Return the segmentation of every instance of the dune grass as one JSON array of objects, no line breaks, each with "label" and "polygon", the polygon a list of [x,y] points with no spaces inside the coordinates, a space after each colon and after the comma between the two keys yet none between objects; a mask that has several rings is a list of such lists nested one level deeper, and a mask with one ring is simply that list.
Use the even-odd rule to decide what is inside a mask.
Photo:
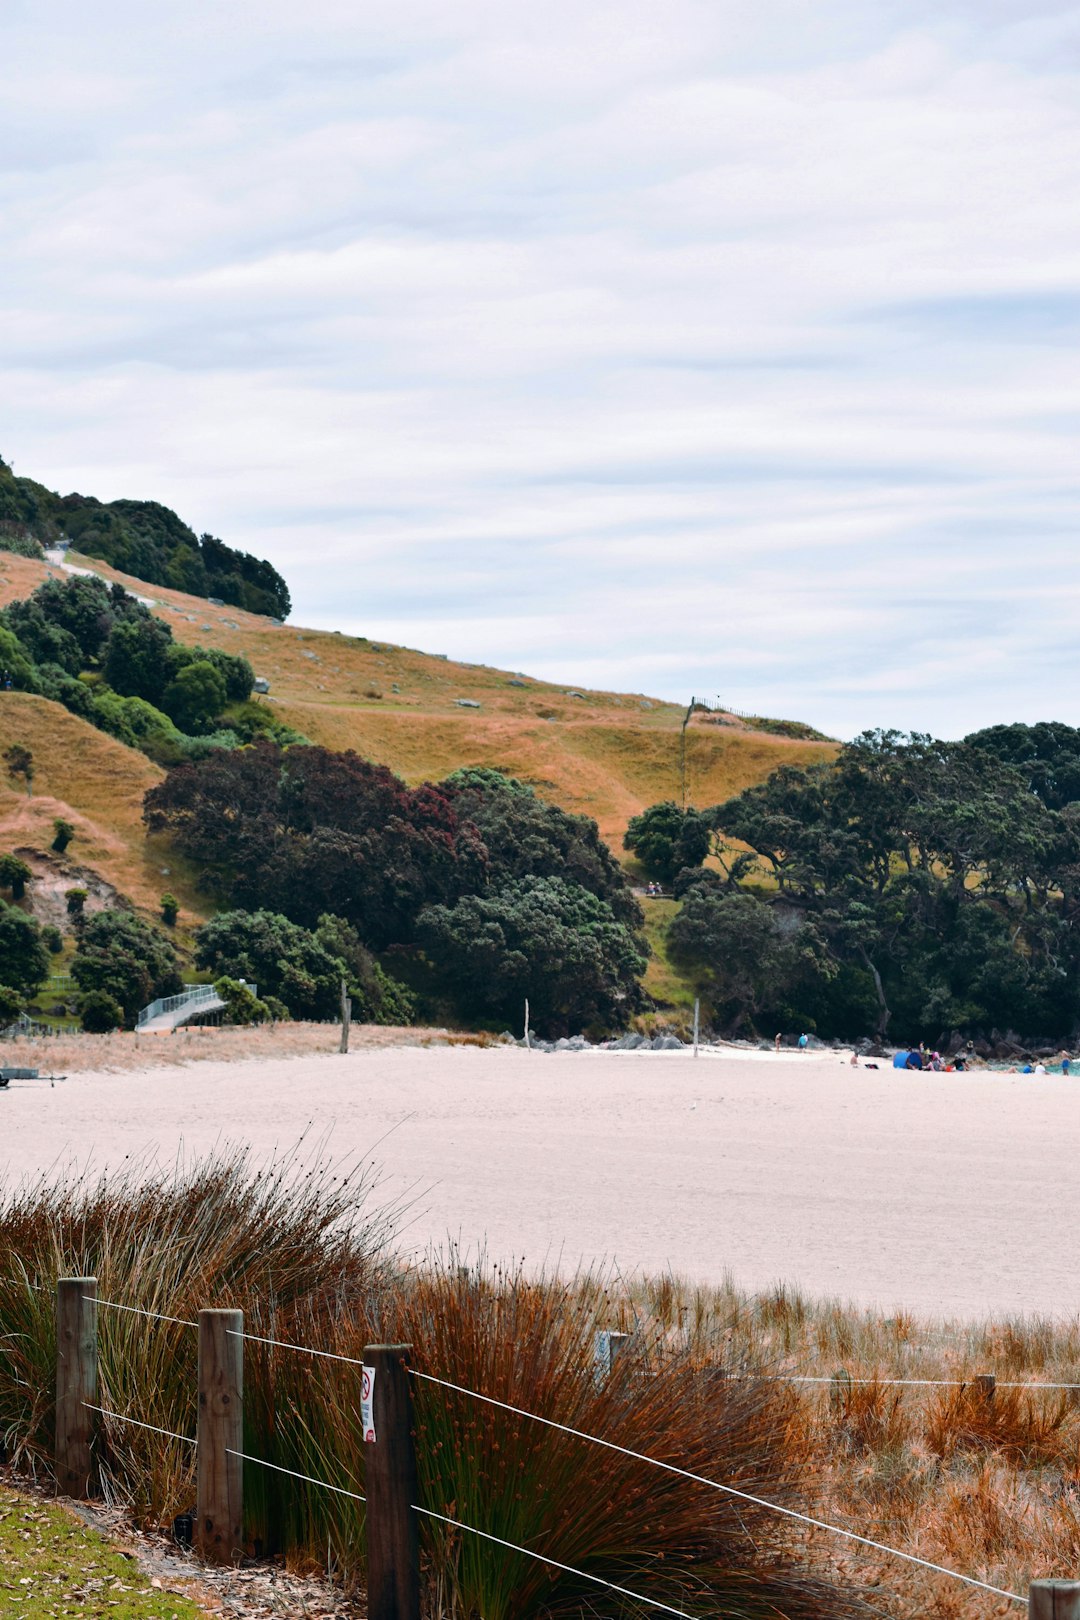
[{"label": "dune grass", "polygon": [[[1080,1390],[1045,1387],[1080,1383],[1080,1321],[924,1322],[805,1299],[787,1287],[749,1296],[735,1287],[697,1288],[674,1277],[540,1276],[452,1253],[408,1269],[393,1260],[393,1213],[378,1210],[370,1167],[338,1166],[304,1143],[288,1159],[259,1164],[240,1153],[58,1189],[44,1182],[9,1193],[0,1210],[0,1443],[16,1467],[47,1480],[51,1458],[54,1278],[65,1271],[97,1274],[103,1298],[181,1319],[162,1323],[102,1307],[99,1324],[103,1406],[193,1436],[196,1335],[185,1325],[204,1304],[241,1307],[249,1334],[328,1350],[346,1361],[312,1357],[252,1339],[245,1346],[245,1449],[250,1455],[363,1494],[364,1466],[355,1362],[368,1342],[410,1342],[417,1370],[862,1535],[1023,1597],[1031,1578],[1080,1572]],[[909,1620],[963,1620],[1013,1612],[1018,1605],[794,1521],[429,1382],[414,1384],[422,1501],[438,1512],[694,1615],[821,1617],[875,1612]],[[426,1520],[422,1532],[427,1614],[453,1620],[647,1612],[544,1564]],[[249,1465],[245,1468],[249,1544],[305,1567],[317,1562],[350,1590],[364,1582],[364,1520],[360,1503]],[[101,1490],[147,1525],[166,1524],[194,1498],[191,1448],[105,1418],[97,1440]],[[631,1335],[609,1379],[597,1375],[593,1339],[600,1328]],[[992,1398],[977,1377],[986,1372],[998,1379]]]},{"label": "dune grass", "polygon": [[[391,1260],[389,1216],[373,1208],[369,1169],[337,1166],[304,1144],[289,1158],[259,1165],[237,1151],[164,1173],[135,1166],[127,1175],[60,1188],[41,1182],[9,1194],[0,1222],[0,1439],[14,1466],[47,1479],[52,1421],[53,1289],[59,1273],[97,1274],[101,1297],[177,1320],[154,1320],[102,1306],[99,1323],[101,1406],[187,1436],[195,1434],[195,1334],[186,1324],[207,1303],[242,1308],[251,1338],[245,1345],[245,1452],[362,1494],[365,1448],[358,1430],[358,1369],[351,1361],[301,1355],[261,1340],[285,1340],[357,1359],[369,1341],[411,1342],[416,1368],[684,1468],[721,1475],[742,1491],[792,1505],[806,1501],[806,1445],[798,1436],[799,1396],[766,1377],[718,1378],[688,1337],[644,1321],[610,1379],[597,1379],[594,1334],[612,1319],[613,1302],[600,1277],[538,1278],[459,1258],[404,1271]],[[427,1383],[415,1387],[417,1448],[424,1503],[436,1511],[692,1614],[803,1620],[864,1614],[861,1601],[815,1559],[786,1521],[766,1511]],[[536,1615],[649,1612],[553,1567],[426,1521],[423,1538],[428,1613],[455,1619],[515,1620]],[[363,1580],[363,1508],[355,1501],[248,1464],[245,1471],[250,1544],[301,1561],[317,1560],[350,1586]],[[101,1489],[145,1524],[165,1524],[194,1498],[191,1447],[105,1417],[96,1443]]]}]

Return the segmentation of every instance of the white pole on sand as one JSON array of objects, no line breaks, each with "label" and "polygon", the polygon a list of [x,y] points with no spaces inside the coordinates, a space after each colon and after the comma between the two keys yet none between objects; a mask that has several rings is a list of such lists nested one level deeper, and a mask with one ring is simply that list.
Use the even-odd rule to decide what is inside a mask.
[{"label": "white pole on sand", "polygon": [[529,1018],[529,1001],[526,997],[524,1007],[524,1038],[526,1049],[531,1049]]},{"label": "white pole on sand", "polygon": [[695,1060],[698,1056],[700,1017],[700,1001],[696,998],[694,1004],[693,1037],[693,1053]]}]

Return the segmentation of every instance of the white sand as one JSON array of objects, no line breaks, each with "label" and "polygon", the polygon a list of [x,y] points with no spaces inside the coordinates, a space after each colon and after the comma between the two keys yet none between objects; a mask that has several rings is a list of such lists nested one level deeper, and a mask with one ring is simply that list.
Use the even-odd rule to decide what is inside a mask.
[{"label": "white sand", "polygon": [[808,1292],[933,1315],[982,1315],[989,1311],[1073,1315],[1080,1307],[1076,1262],[1080,1247],[1075,1168],[1080,1079],[995,1075],[916,1075],[852,1070],[836,1056],[596,1053],[545,1056],[509,1050],[405,1048],[337,1056],[76,1076],[54,1089],[28,1084],[0,1094],[0,1164],[9,1180],[73,1158],[100,1167],[153,1147],[163,1161],[224,1139],[250,1141],[258,1150],[290,1146],[312,1122],[340,1156],[375,1152],[390,1199],[416,1187],[402,1245],[419,1249],[457,1235],[474,1250],[484,1238],[491,1258],[526,1257],[529,1264],[615,1258],[624,1271],[672,1269],[701,1281],[719,1281],[727,1269],[744,1285],[764,1288],[782,1279]]}]

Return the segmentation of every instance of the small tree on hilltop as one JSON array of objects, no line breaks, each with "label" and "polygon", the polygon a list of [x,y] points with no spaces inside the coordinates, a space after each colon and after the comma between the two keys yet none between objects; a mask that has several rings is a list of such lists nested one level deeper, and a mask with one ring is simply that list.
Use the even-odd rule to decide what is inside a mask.
[{"label": "small tree on hilltop", "polygon": [[64,853],[74,837],[75,829],[71,823],[62,817],[56,817],[53,823],[55,836],[51,846],[54,851],[60,854]]},{"label": "small tree on hilltop", "polygon": [[168,927],[174,927],[177,921],[179,910],[179,902],[171,892],[165,892],[160,898],[160,903],[162,919]]},{"label": "small tree on hilltop", "polygon": [[0,888],[10,890],[14,901],[24,899],[27,884],[32,878],[32,872],[29,866],[15,855],[8,853],[0,857]]},{"label": "small tree on hilltop", "polygon": [[65,891],[66,906],[67,912],[77,926],[84,916],[85,903],[88,897],[88,891],[84,888],[75,887]]},{"label": "small tree on hilltop", "polygon": [[24,778],[28,797],[32,795],[32,785],[34,774],[34,764],[32,752],[26,745],[15,743],[5,750],[3,757],[11,776]]}]

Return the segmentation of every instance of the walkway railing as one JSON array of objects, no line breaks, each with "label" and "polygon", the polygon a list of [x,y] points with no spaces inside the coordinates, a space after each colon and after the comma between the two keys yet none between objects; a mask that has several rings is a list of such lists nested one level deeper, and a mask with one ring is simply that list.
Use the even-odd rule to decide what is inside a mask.
[{"label": "walkway railing", "polygon": [[157,999],[138,1013],[137,1027],[141,1027],[160,1016],[188,1006],[193,1008],[203,1003],[220,1003],[220,998],[213,984],[189,987],[179,994]]}]

